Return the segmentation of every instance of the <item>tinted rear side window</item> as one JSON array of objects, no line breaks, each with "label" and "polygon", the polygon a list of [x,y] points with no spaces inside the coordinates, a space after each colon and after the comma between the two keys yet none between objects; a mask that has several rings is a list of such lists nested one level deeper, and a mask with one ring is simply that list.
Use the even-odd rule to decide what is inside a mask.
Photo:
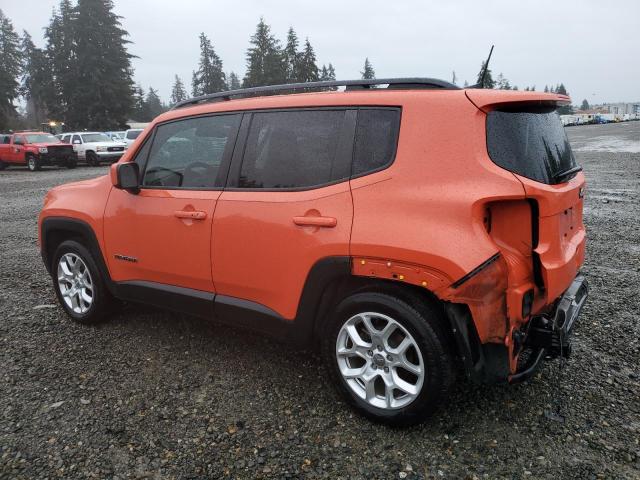
[{"label": "tinted rear side window", "polygon": [[539,109],[513,110],[498,110],[489,112],[487,119],[487,144],[490,158],[499,166],[512,172],[542,183],[554,184],[566,181],[578,168],[559,116],[552,107]]},{"label": "tinted rear side window", "polygon": [[350,171],[350,159],[338,154],[343,125],[345,120],[345,110],[318,110],[314,111],[295,111],[254,113],[246,143],[238,187],[245,188],[277,189],[286,188],[308,188],[347,179]]},{"label": "tinted rear side window", "polygon": [[400,122],[400,111],[396,109],[359,109],[358,114],[353,162],[353,177],[379,170],[391,164],[395,156]]}]

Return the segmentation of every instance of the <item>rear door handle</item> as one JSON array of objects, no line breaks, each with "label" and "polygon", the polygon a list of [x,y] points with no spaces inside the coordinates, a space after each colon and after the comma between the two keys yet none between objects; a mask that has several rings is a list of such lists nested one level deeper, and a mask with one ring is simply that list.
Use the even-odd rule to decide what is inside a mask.
[{"label": "rear door handle", "polygon": [[202,220],[203,220],[207,217],[207,213],[203,211],[175,211],[174,213],[175,217],[183,219]]},{"label": "rear door handle", "polygon": [[297,216],[293,218],[294,224],[300,226],[311,226],[331,228],[335,227],[337,224],[337,219],[333,217],[315,216]]}]

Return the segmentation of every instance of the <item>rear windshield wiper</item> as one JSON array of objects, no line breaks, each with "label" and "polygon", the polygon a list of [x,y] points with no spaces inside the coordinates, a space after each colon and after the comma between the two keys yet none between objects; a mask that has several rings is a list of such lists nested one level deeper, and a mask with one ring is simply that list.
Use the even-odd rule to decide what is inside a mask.
[{"label": "rear windshield wiper", "polygon": [[580,166],[576,166],[562,172],[556,173],[553,177],[554,182],[558,182],[564,178],[572,174],[582,171],[582,167]]}]

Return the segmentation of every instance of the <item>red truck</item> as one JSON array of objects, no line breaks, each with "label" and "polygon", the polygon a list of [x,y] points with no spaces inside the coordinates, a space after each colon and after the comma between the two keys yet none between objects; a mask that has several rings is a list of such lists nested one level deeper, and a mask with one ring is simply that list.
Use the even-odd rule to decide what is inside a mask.
[{"label": "red truck", "polygon": [[0,171],[11,165],[26,165],[30,171],[36,171],[46,165],[54,165],[63,166],[70,169],[76,167],[77,159],[71,145],[62,143],[59,139],[50,133],[29,131],[31,132],[18,132],[11,134],[0,134]]}]

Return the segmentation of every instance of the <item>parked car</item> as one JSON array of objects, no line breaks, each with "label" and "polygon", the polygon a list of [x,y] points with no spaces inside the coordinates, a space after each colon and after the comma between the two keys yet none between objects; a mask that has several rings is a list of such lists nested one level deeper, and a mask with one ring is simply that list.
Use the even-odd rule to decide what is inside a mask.
[{"label": "parked car", "polygon": [[575,160],[555,107],[571,102],[568,96],[536,92],[466,89],[435,79],[386,80],[304,83],[301,88],[332,88],[347,85],[347,91],[274,96],[298,87],[290,85],[215,94],[182,104],[155,119],[144,135],[104,177],[54,188],[46,196],[38,224],[41,253],[62,307],[73,320],[89,324],[105,319],[117,299],[146,303],[257,330],[308,348],[318,346],[337,388],[351,405],[370,418],[400,426],[421,421],[447,397],[459,369],[476,382],[515,383],[531,377],[545,358],[569,355],[572,330],[587,296],[587,282],[580,272],[585,252],[585,230],[582,219],[585,178]]},{"label": "parked car", "polygon": [[72,144],[74,150],[79,160],[85,161],[89,166],[96,166],[105,161],[114,162],[120,159],[128,146],[123,142],[115,142],[105,134],[100,132],[70,132],[64,134],[62,138],[63,142]]},{"label": "parked car", "polygon": [[142,133],[143,129],[130,129],[125,131],[124,140],[128,147],[129,146],[133,143],[138,136]]},{"label": "parked car", "polygon": [[11,165],[26,165],[30,171],[40,170],[42,166],[51,165],[63,166],[71,169],[76,167],[76,157],[72,149],[67,145],[62,144],[60,140],[51,134],[43,132],[17,132],[13,134],[0,134],[0,171]]},{"label": "parked car", "polygon": [[114,141],[121,142],[124,140],[125,135],[126,131],[109,131],[103,133],[106,135]]}]

